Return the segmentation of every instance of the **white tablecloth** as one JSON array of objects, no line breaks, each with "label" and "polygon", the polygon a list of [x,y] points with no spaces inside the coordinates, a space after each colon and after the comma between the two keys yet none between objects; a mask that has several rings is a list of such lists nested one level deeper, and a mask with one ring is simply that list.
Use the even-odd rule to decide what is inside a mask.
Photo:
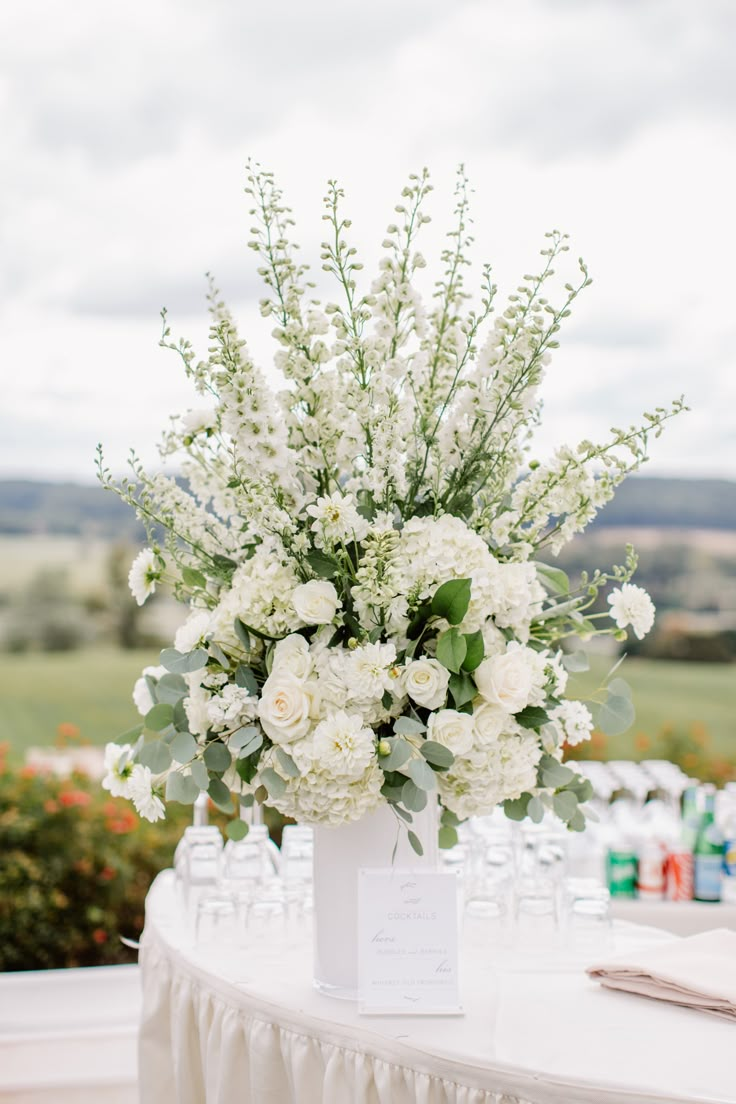
[{"label": "white tablecloth", "polygon": [[[463,951],[462,993],[464,1017],[361,1017],[353,1004],[322,996],[311,987],[311,949],[307,933],[292,938],[286,946],[274,941],[248,949],[196,948],[177,907],[170,871],[158,877],[149,895],[142,949],[143,1015],[140,1039],[141,1104],[596,1104],[736,1104],[736,1026],[693,1011],[660,1005],[632,995],[605,991],[584,976],[582,960],[566,952],[502,952],[468,941]],[[616,932],[617,951],[674,937],[651,929],[618,924]]]}]

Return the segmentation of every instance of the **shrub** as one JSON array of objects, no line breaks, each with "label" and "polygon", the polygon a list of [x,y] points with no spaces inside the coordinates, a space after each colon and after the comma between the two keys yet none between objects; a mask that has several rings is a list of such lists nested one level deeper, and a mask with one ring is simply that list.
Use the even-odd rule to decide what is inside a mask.
[{"label": "shrub", "polygon": [[0,754],[0,971],[100,965],[135,961],[135,952],[121,943],[120,936],[137,939],[143,929],[145,896],[156,873],[171,864],[175,847],[191,816],[191,808],[171,806],[165,822],[154,825],[139,820],[127,801],[110,799],[97,782],[79,774],[63,780],[23,768],[17,772],[6,766]]},{"label": "shrub", "polygon": [[[736,759],[713,755],[710,737],[703,725],[695,723],[687,727],[677,728],[670,724],[663,725],[653,739],[644,733],[637,733],[634,741],[636,750],[635,759],[665,759],[677,764],[686,774],[703,782],[712,782],[721,787],[727,782],[736,780]],[[599,732],[594,732],[590,741],[566,749],[565,760],[598,760],[605,761],[616,756],[609,747],[607,738]]]}]

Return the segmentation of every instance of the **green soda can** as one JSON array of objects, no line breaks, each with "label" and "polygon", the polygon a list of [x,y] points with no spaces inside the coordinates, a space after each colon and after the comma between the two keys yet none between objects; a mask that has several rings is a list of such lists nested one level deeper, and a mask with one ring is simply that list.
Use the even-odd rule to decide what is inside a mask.
[{"label": "green soda can", "polygon": [[635,851],[620,849],[609,849],[606,862],[608,886],[611,896],[632,898],[636,897],[637,873],[637,857]]}]

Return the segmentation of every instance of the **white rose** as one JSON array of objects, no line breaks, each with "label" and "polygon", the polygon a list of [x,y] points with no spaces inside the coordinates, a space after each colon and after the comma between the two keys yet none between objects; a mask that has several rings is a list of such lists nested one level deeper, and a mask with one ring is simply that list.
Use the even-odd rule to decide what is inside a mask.
[{"label": "white rose", "polygon": [[272,660],[272,673],[288,673],[299,679],[306,679],[310,674],[313,668],[313,661],[309,648],[309,644],[305,637],[298,634],[291,634],[278,642],[274,648]]},{"label": "white rose", "polygon": [[258,705],[258,713],[264,731],[275,743],[284,744],[305,736],[311,725],[310,714],[313,704],[311,695],[301,681],[293,676],[285,673],[269,676],[263,687],[261,698]]},{"label": "white rose", "polygon": [[324,580],[311,580],[296,587],[292,595],[292,605],[298,616],[307,624],[327,624],[333,621],[336,613],[341,604],[334,586],[331,582]]},{"label": "white rose", "polygon": [[534,685],[534,675],[536,668],[536,652],[519,645],[511,645],[505,653],[493,656],[483,661],[476,670],[473,677],[481,695],[487,702],[499,706],[510,714],[515,714],[527,707]]},{"label": "white rose", "polygon": [[449,671],[435,659],[423,658],[409,663],[403,671],[403,688],[416,704],[434,710],[438,708],[445,702],[449,680]]},{"label": "white rose", "polygon": [[481,704],[474,706],[473,721],[476,742],[480,745],[487,747],[497,742],[508,723],[508,714],[496,705],[492,705],[480,699],[476,699]]},{"label": "white rose", "polygon": [[429,716],[427,738],[441,744],[446,747],[456,756],[461,756],[471,749],[473,741],[473,716],[450,709],[443,709]]}]

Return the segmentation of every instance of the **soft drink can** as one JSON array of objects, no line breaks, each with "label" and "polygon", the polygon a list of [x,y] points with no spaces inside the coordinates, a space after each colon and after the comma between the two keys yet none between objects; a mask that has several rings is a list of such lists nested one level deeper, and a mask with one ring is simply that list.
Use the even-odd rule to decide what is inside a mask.
[{"label": "soft drink can", "polygon": [[624,897],[635,897],[636,893],[637,873],[637,857],[634,851],[628,850],[612,850],[608,850],[607,861],[607,868],[608,886],[611,896]]},{"label": "soft drink can", "polygon": [[694,887],[694,860],[692,852],[686,848],[670,849],[666,862],[666,899],[674,901],[692,900]]},{"label": "soft drink can", "polygon": [[660,844],[653,841],[643,845],[639,850],[638,861],[637,891],[640,898],[653,899],[663,899],[665,892],[665,853]]}]

